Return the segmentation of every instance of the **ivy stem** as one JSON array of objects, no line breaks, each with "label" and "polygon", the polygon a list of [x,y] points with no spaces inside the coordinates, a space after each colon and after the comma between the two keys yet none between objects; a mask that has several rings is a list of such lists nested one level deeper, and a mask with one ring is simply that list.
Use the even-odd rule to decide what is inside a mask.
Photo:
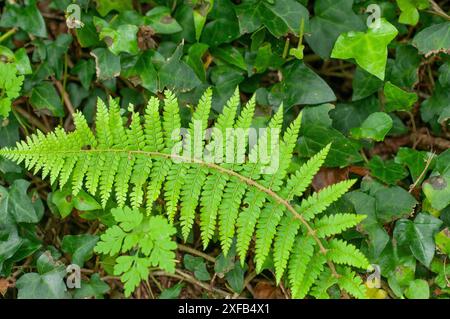
[{"label": "ivy stem", "polygon": [[11,36],[15,34],[17,32],[17,28],[13,28],[11,29],[2,35],[0,37],[0,43],[6,40]]}]

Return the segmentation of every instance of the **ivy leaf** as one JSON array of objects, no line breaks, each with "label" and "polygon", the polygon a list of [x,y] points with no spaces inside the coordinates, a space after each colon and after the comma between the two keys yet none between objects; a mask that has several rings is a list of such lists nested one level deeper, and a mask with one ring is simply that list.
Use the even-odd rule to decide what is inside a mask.
[{"label": "ivy leaf", "polygon": [[397,186],[393,186],[384,188],[386,187],[381,188],[374,193],[374,196],[376,200],[376,215],[378,220],[384,224],[400,218],[409,215],[413,212],[413,208],[416,206],[417,202],[415,198],[412,195],[402,188]]},{"label": "ivy leaf", "polygon": [[160,85],[160,90],[166,87],[171,89],[175,89],[182,92],[188,91],[192,89],[201,84],[194,71],[183,61],[181,59],[183,52],[183,42],[176,49],[172,56],[166,60],[166,62],[159,71]]},{"label": "ivy leaf", "polygon": [[395,162],[407,166],[410,172],[412,178],[415,183],[423,171],[425,177],[427,172],[433,166],[429,164],[428,170],[424,172],[426,166],[426,162],[428,161],[430,154],[424,151],[419,151],[409,148],[401,147],[398,151],[395,158]]},{"label": "ivy leaf", "polygon": [[104,40],[108,46],[109,50],[114,54],[117,55],[123,52],[133,54],[137,54],[139,50],[137,43],[137,36],[138,28],[136,25],[126,24],[121,25],[116,28],[113,28],[109,26],[106,26],[101,23],[96,23],[96,19],[94,17],[94,23],[96,24],[97,28],[101,30],[99,34],[100,40]]},{"label": "ivy leaf", "polygon": [[[208,44],[210,47],[214,47],[224,43],[229,43],[240,36],[238,21],[232,2],[229,0],[214,0],[212,9],[208,15],[209,22],[204,25],[201,35],[200,42]],[[195,30],[197,37],[199,33],[199,26],[197,25]]]},{"label": "ivy leaf", "polygon": [[410,282],[408,287],[405,291],[405,296],[409,299],[429,299],[430,295],[430,288],[428,282],[422,279],[416,279]]},{"label": "ivy leaf", "polygon": [[[14,219],[16,223],[35,223],[39,222],[43,215],[43,211],[41,209],[37,209],[36,205],[27,193],[27,190],[30,185],[29,181],[21,180],[16,180],[10,188],[8,198],[8,210],[11,215]],[[40,206],[42,204],[39,200]]]},{"label": "ivy leaf", "polygon": [[8,28],[18,27],[27,32],[38,37],[47,37],[47,34],[45,22],[37,6],[37,0],[30,0],[24,5],[20,5],[13,2],[7,2],[5,11],[1,14],[0,27]]},{"label": "ivy leaf", "polygon": [[99,274],[95,273],[90,277],[89,281],[82,281],[80,289],[75,289],[74,298],[79,299],[84,299],[93,297],[97,299],[103,299],[104,294],[109,293],[110,289],[109,285],[101,280]]},{"label": "ivy leaf", "polygon": [[427,267],[429,267],[435,253],[435,245],[434,238],[442,223],[442,221],[429,214],[423,213],[419,213],[413,221],[405,219],[399,220],[396,225],[396,229],[394,230],[394,234],[396,237],[401,236],[399,240],[401,245],[402,244],[408,245],[414,255],[421,263]]},{"label": "ivy leaf", "polygon": [[378,89],[382,86],[383,82],[378,78],[367,72],[358,66],[356,69],[354,77],[352,84],[353,92],[352,97],[352,101],[357,101],[365,98],[369,96],[378,91]]},{"label": "ivy leaf", "polygon": [[412,44],[418,49],[420,53],[425,55],[425,57],[442,52],[450,52],[450,22],[443,22],[445,23],[436,24],[426,28],[419,32],[413,39]]},{"label": "ivy leaf", "polygon": [[163,290],[160,295],[159,298],[160,299],[175,299],[179,298],[181,291],[184,287],[184,283],[180,282],[182,283],[178,283],[169,288]]},{"label": "ivy leaf", "polygon": [[66,273],[65,269],[57,267],[53,270],[44,274],[32,273],[27,273],[21,276],[16,283],[16,286],[18,290],[18,299],[66,299],[70,298],[70,294],[67,291],[64,279]]},{"label": "ivy leaf", "polygon": [[377,27],[376,23],[372,24],[367,32],[355,32],[353,31],[340,35],[335,44],[331,56],[332,58],[345,59],[349,59],[353,58],[359,66],[380,79],[383,80],[385,75],[385,68],[387,60],[387,46],[396,36],[398,32],[396,28],[386,20],[383,18],[379,20],[380,27]]},{"label": "ivy leaf", "polygon": [[416,48],[410,45],[399,45],[396,49],[395,60],[391,59],[388,59],[387,72],[387,79],[391,82],[397,86],[401,87],[412,88],[418,81],[418,75],[419,67],[421,62],[421,58]]},{"label": "ivy leaf", "polygon": [[430,201],[431,205],[434,209],[441,210],[450,205],[450,170],[447,170],[444,174],[440,175],[435,175],[431,177],[424,182],[422,186],[423,191],[427,199]]},{"label": "ivy leaf", "polygon": [[429,7],[429,2],[426,0],[397,0],[397,4],[401,11],[399,18],[399,22],[404,24],[413,25],[413,26],[417,24],[419,20],[420,15],[418,10],[422,10]]},{"label": "ivy leaf", "polygon": [[369,115],[363,122],[360,127],[351,129],[352,136],[358,139],[371,139],[375,141],[383,141],[385,136],[392,128],[393,124],[392,118],[387,114],[383,112],[376,112]]},{"label": "ivy leaf", "polygon": [[219,47],[211,49],[211,53],[214,57],[219,59],[231,65],[233,65],[244,71],[248,70],[241,52],[236,48],[230,45],[226,45],[228,46]]},{"label": "ivy leaf", "polygon": [[79,265],[81,267],[83,267],[85,261],[89,260],[92,256],[94,248],[99,239],[98,236],[87,234],[81,235],[68,235],[64,236],[61,247],[64,252],[70,254],[72,257],[72,263]]},{"label": "ivy leaf", "polygon": [[110,11],[114,10],[120,12],[133,9],[133,1],[131,0],[95,0],[95,1],[97,5],[97,11],[103,16],[107,15]]},{"label": "ivy leaf", "polygon": [[300,22],[303,18],[307,26],[309,15],[308,10],[301,4],[294,0],[280,0],[276,1],[256,0],[246,0],[236,7],[236,11],[239,21],[241,33],[250,33],[255,31],[263,25],[276,37],[279,37],[284,35],[290,31],[293,33],[297,33],[300,28]]},{"label": "ivy leaf", "polygon": [[403,179],[407,177],[408,175],[407,171],[403,167],[403,166],[397,163],[392,160],[384,161],[378,156],[373,156],[369,163],[369,167],[371,171],[371,175],[379,179],[387,184],[395,185],[398,181]]},{"label": "ivy leaf", "polygon": [[81,58],[78,62],[71,70],[72,73],[77,75],[82,85],[85,89],[89,89],[92,79],[95,73],[95,64],[93,60],[92,59],[86,60]]},{"label": "ivy leaf", "polygon": [[158,76],[157,71],[152,61],[155,54],[152,50],[147,50],[139,55],[133,66],[123,71],[122,75],[126,77],[135,85],[140,85],[151,92],[156,93],[158,89]]},{"label": "ivy leaf", "polygon": [[327,83],[301,61],[296,60],[296,61],[290,63],[282,69],[283,78],[282,82],[276,85],[272,88],[271,95],[273,99],[277,100],[281,99],[285,108],[287,109],[294,105],[303,104],[320,104],[336,100],[336,97]]},{"label": "ivy leaf", "polygon": [[111,79],[116,77],[120,75],[121,67],[120,61],[120,57],[113,54],[110,50],[103,48],[99,48],[92,50],[91,55],[95,58],[96,68],[96,73],[97,79],[101,81]]},{"label": "ivy leaf", "polygon": [[31,93],[30,102],[33,107],[45,113],[48,112],[52,115],[56,117],[64,117],[65,114],[63,105],[61,99],[53,85],[49,81],[44,81],[33,88]]},{"label": "ivy leaf", "polygon": [[407,111],[411,110],[412,106],[417,102],[418,98],[417,94],[405,91],[394,85],[389,81],[385,83],[384,90],[384,94],[386,101],[385,108],[387,112],[397,111],[401,110],[403,111]]},{"label": "ivy leaf", "polygon": [[169,8],[161,6],[157,6],[152,9],[146,13],[146,18],[144,19],[145,23],[151,27],[156,33],[161,34],[169,34],[176,33],[182,31],[182,28],[175,19],[171,17],[170,12],[171,12]]},{"label": "ivy leaf", "polygon": [[340,34],[351,31],[364,31],[364,24],[361,18],[356,15],[352,9],[354,0],[340,0],[336,1],[332,0],[319,0],[314,2],[314,16],[310,21],[310,35],[305,37],[306,40],[313,50],[315,52],[324,59],[329,58],[334,44]]},{"label": "ivy leaf", "polygon": [[195,257],[191,255],[187,254],[184,257],[183,261],[184,265],[188,270],[193,272],[195,277],[199,280],[203,281],[207,281],[211,279],[211,277],[208,271],[207,271],[205,262],[203,258],[201,257]]},{"label": "ivy leaf", "polygon": [[314,124],[312,125],[304,126],[302,130],[302,138],[300,138],[297,148],[301,156],[307,157],[311,157],[330,143],[332,143],[330,151],[324,164],[329,167],[339,167],[349,165],[347,164],[358,162],[362,160],[361,156],[359,153],[359,145],[353,141],[348,139],[338,131],[332,128],[329,128]]}]

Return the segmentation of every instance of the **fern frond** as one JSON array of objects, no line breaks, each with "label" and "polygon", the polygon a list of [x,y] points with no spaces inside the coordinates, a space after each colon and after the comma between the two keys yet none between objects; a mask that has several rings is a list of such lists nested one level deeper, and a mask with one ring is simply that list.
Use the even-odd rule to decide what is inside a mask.
[{"label": "fern frond", "polygon": [[342,240],[334,238],[329,241],[329,244],[327,256],[330,260],[338,264],[343,264],[360,268],[364,269],[368,269],[370,265],[366,257],[354,246],[345,242]]},{"label": "fern frond", "polygon": [[342,267],[338,269],[340,276],[337,280],[340,287],[349,293],[356,298],[361,299],[366,299],[366,292],[367,288],[363,283],[361,278],[353,271],[347,267]]},{"label": "fern frond", "polygon": [[[49,176],[52,184],[59,182],[60,187],[71,185],[74,196],[84,187],[93,195],[98,195],[103,207],[114,200],[123,212],[115,212],[119,224],[106,229],[96,250],[102,253],[114,255],[121,253],[138,254],[117,259],[117,272],[126,283],[127,294],[147,273],[146,267],[157,266],[173,271],[175,266],[173,253],[175,243],[166,238],[175,233],[175,226],[180,226],[182,235],[186,240],[194,225],[198,211],[202,242],[205,248],[218,231],[222,254],[227,255],[236,236],[236,248],[242,263],[245,259],[251,242],[255,238],[255,252],[256,270],[261,271],[268,255],[273,253],[276,279],[279,283],[286,269],[293,297],[303,298],[311,291],[310,295],[326,297],[329,286],[336,284],[354,296],[361,297],[358,278],[349,267],[368,268],[368,262],[362,253],[336,236],[362,221],[363,215],[341,214],[319,216],[354,184],[354,180],[339,182],[305,198],[301,198],[324,161],[330,149],[329,145],[313,157],[292,174],[288,174],[301,122],[301,115],[288,126],[281,138],[269,131],[260,134],[255,144],[250,143],[248,135],[255,109],[254,96],[245,106],[238,117],[239,95],[237,90],[217,118],[209,140],[205,130],[209,122],[212,94],[208,89],[194,111],[187,132],[183,137],[177,99],[170,91],[165,92],[161,116],[159,99],[151,97],[142,118],[130,108],[131,122],[127,128],[116,100],[109,100],[109,109],[103,101],[98,101],[94,134],[81,113],[74,114],[75,131],[68,133],[59,128],[50,134],[37,133],[18,143],[14,149],[0,149],[0,155],[18,163],[24,163],[27,169]],[[143,215],[140,210],[143,206],[149,214],[158,198],[163,202],[169,222],[161,216]],[[221,151],[235,162],[213,162],[202,159],[206,151],[213,155]],[[282,130],[283,110],[281,106],[268,125],[268,129]],[[261,148],[267,151],[268,163],[259,158]],[[224,145],[231,143],[236,146],[236,138],[242,145],[228,150]],[[229,134],[231,128],[236,129],[241,133]]]},{"label": "fern frond", "polygon": [[366,215],[350,214],[337,214],[325,216],[315,222],[315,230],[319,238],[323,238],[328,237],[332,235],[341,233],[345,230],[349,228],[353,227],[360,223],[361,221],[367,217]]},{"label": "fern frond", "polygon": [[303,200],[300,208],[300,212],[305,219],[308,220],[312,219],[314,216],[321,213],[350,189],[357,180],[346,180],[327,187],[316,193],[304,200]]}]

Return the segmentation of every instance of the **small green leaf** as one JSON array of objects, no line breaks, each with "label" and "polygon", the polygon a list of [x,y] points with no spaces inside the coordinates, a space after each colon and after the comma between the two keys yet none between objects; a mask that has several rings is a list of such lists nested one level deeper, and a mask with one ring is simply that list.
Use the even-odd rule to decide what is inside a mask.
[{"label": "small green leaf", "polygon": [[393,123],[392,118],[387,114],[383,112],[376,112],[369,115],[366,120],[362,123],[360,127],[351,129],[352,136],[358,139],[362,139],[363,138],[367,139],[371,139],[375,141],[383,141],[387,133],[391,130]]},{"label": "small green leaf", "polygon": [[61,247],[64,252],[70,254],[72,257],[71,261],[81,267],[85,264],[83,263],[88,260],[92,257],[94,248],[99,239],[98,236],[87,234],[81,235],[67,235],[63,238]]},{"label": "small green leaf", "polygon": [[184,265],[188,270],[193,272],[196,278],[202,281],[207,281],[211,279],[211,277],[209,273],[206,268],[206,264],[203,258],[201,257],[195,257],[191,255],[187,254],[184,257],[183,261]]},{"label": "small green leaf", "polygon": [[182,31],[182,28],[175,19],[171,17],[170,12],[171,12],[169,8],[161,6],[157,6],[152,9],[146,13],[146,16],[144,20],[146,24],[150,26],[156,33],[163,34],[169,34],[176,33]]},{"label": "small green leaf", "polygon": [[417,102],[418,98],[416,94],[405,91],[394,85],[389,81],[385,83],[384,90],[384,95],[386,100],[385,109],[388,112],[397,111],[401,110],[402,111],[410,111],[413,105]]},{"label": "small green leaf", "polygon": [[[367,32],[355,32],[353,31],[340,35],[335,44],[331,56],[332,58],[345,59],[349,59],[353,58],[359,66],[380,79],[383,80],[385,75],[385,70],[387,59],[387,46],[396,36],[398,32],[396,28],[386,20],[383,18],[373,23]],[[378,21],[380,25],[377,26]]]},{"label": "small green leaf", "polygon": [[30,102],[33,107],[43,112],[50,112],[50,114],[56,117],[64,117],[65,114],[63,105],[61,99],[56,90],[54,86],[49,82],[44,81],[38,85],[33,88],[31,93]]},{"label": "small green leaf", "polygon": [[133,9],[133,1],[131,0],[95,0],[95,1],[97,5],[97,11],[103,16],[107,15],[109,12],[114,10],[120,12]]},{"label": "small green leaf", "polygon": [[427,56],[441,52],[448,52],[450,49],[450,22],[443,22],[445,23],[435,24],[424,29],[414,36],[412,43],[419,51],[419,52],[427,57]]},{"label": "small green leaf", "polygon": [[424,182],[422,186],[423,191],[426,197],[430,202],[433,208],[439,210],[443,209],[450,204],[450,170],[446,170],[448,171],[443,175],[436,175],[431,177]]},{"label": "small green leaf", "polygon": [[420,279],[416,279],[410,282],[408,287],[405,291],[405,296],[409,299],[429,299],[430,295],[430,289],[428,284],[426,280]]},{"label": "small green leaf", "polygon": [[99,48],[92,50],[91,55],[95,58],[97,79],[101,81],[110,79],[119,76],[121,70],[120,57],[115,55],[107,49],[103,48]]}]

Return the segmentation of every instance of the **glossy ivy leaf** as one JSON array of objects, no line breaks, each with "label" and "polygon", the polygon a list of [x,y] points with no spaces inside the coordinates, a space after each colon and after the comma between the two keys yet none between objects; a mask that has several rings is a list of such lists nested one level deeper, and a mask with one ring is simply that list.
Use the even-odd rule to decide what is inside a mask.
[{"label": "glossy ivy leaf", "polygon": [[377,23],[375,21],[366,32],[355,32],[353,31],[340,35],[335,44],[331,56],[332,58],[345,59],[354,59],[359,66],[380,79],[383,80],[385,75],[385,69],[387,58],[387,46],[396,36],[398,32],[396,28],[382,17],[379,21],[379,27],[377,27]]},{"label": "glossy ivy leaf", "polygon": [[18,299],[67,299],[71,297],[67,290],[64,279],[66,272],[65,266],[55,260],[49,250],[40,255],[36,262],[37,266],[37,273],[26,273],[20,277],[16,284],[18,291]]},{"label": "glossy ivy leaf", "polygon": [[352,97],[352,101],[357,101],[365,98],[369,96],[378,91],[378,89],[382,87],[383,81],[371,74],[366,71],[358,66],[356,69],[354,77],[352,84],[353,92]]},{"label": "glossy ivy leaf", "polygon": [[398,111],[410,111],[413,106],[417,101],[418,97],[416,93],[410,92],[405,91],[388,81],[386,82],[384,87],[385,105],[385,109],[387,112]]},{"label": "glossy ivy leaf", "polygon": [[281,104],[276,102],[283,102],[284,107],[287,109],[294,105],[303,104],[319,104],[334,101],[336,98],[332,90],[327,83],[301,61],[297,60],[288,64],[282,69],[283,79],[281,83],[277,84],[272,88],[271,95],[274,101],[274,104]]},{"label": "glossy ivy leaf", "polygon": [[450,91],[447,87],[443,87],[437,82],[432,96],[428,98],[421,104],[420,111],[422,120],[431,124],[436,123],[444,123],[448,118],[444,115],[450,113]]},{"label": "glossy ivy leaf", "polygon": [[394,162],[407,166],[412,178],[413,182],[416,182],[420,175],[423,173],[422,180],[426,175],[429,170],[433,168],[434,161],[433,160],[425,171],[425,169],[429,160],[431,154],[424,151],[419,151],[409,148],[401,147],[398,151]]},{"label": "glossy ivy leaf", "polygon": [[240,33],[250,33],[255,31],[264,25],[276,38],[284,35],[289,32],[296,34],[300,28],[300,22],[303,18],[305,22],[305,27],[308,24],[309,14],[307,9],[297,1],[293,0],[280,0],[276,1],[260,0],[244,0],[240,5],[236,6],[236,11],[239,21]]},{"label": "glossy ivy leaf", "polygon": [[248,70],[247,69],[244,58],[239,50],[233,46],[229,45],[225,45],[227,46],[219,47],[211,49],[210,53],[216,58],[217,58],[231,65],[235,66],[244,71]]},{"label": "glossy ivy leaf", "polygon": [[245,263],[243,267],[239,261],[234,262],[234,266],[230,271],[226,273],[225,278],[233,291],[237,293],[241,293],[245,287],[245,274],[248,267]]},{"label": "glossy ivy leaf", "polygon": [[405,291],[405,296],[409,299],[429,299],[430,297],[430,289],[429,285],[427,281],[423,279],[416,279],[410,282],[408,287]]},{"label": "glossy ivy leaf", "polygon": [[405,170],[403,166],[397,163],[392,160],[384,161],[378,156],[373,156],[369,163],[369,167],[371,172],[371,175],[379,179],[387,184],[394,185],[399,181],[407,177],[408,175],[407,171]]},{"label": "glossy ivy leaf", "polygon": [[92,79],[95,74],[95,64],[93,60],[92,59],[86,60],[81,58],[78,62],[71,70],[72,73],[77,75],[82,85],[85,89],[89,89]]},{"label": "glossy ivy leaf", "polygon": [[448,52],[450,49],[450,22],[443,22],[445,23],[435,24],[424,29],[419,32],[413,39],[412,44],[418,49],[420,53],[425,55],[425,57],[434,54],[441,52]]},{"label": "glossy ivy leaf", "polygon": [[97,11],[103,16],[107,15],[110,11],[115,11],[122,12],[128,10],[132,10],[133,8],[133,1],[131,0],[95,0],[95,1],[97,5]]},{"label": "glossy ivy leaf", "polygon": [[351,31],[364,31],[364,24],[362,19],[356,15],[352,9],[354,0],[319,0],[314,2],[314,16],[310,21],[310,28],[309,34],[305,36],[307,42],[313,50],[317,54],[324,59],[329,58],[334,44],[339,35]]},{"label": "glossy ivy leaf", "polygon": [[[241,33],[239,29],[238,19],[235,12],[233,4],[231,0],[214,0],[212,8],[208,15],[209,21],[204,26],[201,35],[200,42],[205,43],[212,47],[217,46],[223,43],[229,43],[239,37]],[[196,33],[198,36],[198,31],[196,28]]]},{"label": "glossy ivy leaf", "polygon": [[388,63],[386,72],[387,76],[386,77],[390,82],[399,87],[412,88],[419,80],[418,76],[419,68],[421,62],[421,58],[418,53],[417,49],[410,45],[399,45],[396,49],[395,59],[388,59]]},{"label": "glossy ivy leaf", "polygon": [[181,292],[185,285],[185,284],[181,282],[179,283],[178,283],[169,288],[163,290],[160,295],[159,298],[160,299],[178,299]]},{"label": "glossy ivy leaf", "polygon": [[145,21],[146,25],[150,26],[156,33],[161,34],[169,34],[176,33],[182,31],[182,27],[178,23],[171,15],[171,11],[168,7],[158,6],[152,9],[146,13]]},{"label": "glossy ivy leaf", "polygon": [[394,232],[394,236],[397,238],[400,245],[407,245],[413,254],[424,266],[429,267],[435,253],[435,245],[434,238],[438,231],[442,223],[442,221],[426,213],[419,213],[413,221],[406,219],[402,219],[397,222]]},{"label": "glossy ivy leaf", "polygon": [[30,102],[33,107],[41,112],[46,113],[50,112],[50,115],[57,117],[64,117],[65,113],[63,103],[62,105],[61,99],[56,90],[54,86],[50,82],[44,81],[38,85],[33,88],[31,92]]},{"label": "glossy ivy leaf", "polygon": [[27,181],[19,179],[14,181],[8,190],[0,186],[0,217],[2,217],[3,222],[12,221],[16,223],[36,223],[40,221],[44,213],[43,209],[44,209],[43,205],[40,199],[35,197],[36,195],[30,196],[27,191],[30,185],[31,184]]},{"label": "glossy ivy leaf", "polygon": [[447,227],[435,235],[435,242],[438,249],[440,253],[450,256],[450,232],[448,227]]},{"label": "glossy ivy leaf", "polygon": [[374,192],[373,196],[375,197],[376,203],[376,215],[378,220],[384,224],[400,218],[408,216],[412,213],[414,208],[417,204],[416,199],[412,195],[402,188],[398,186],[393,186],[389,187],[383,187]]},{"label": "glossy ivy leaf", "polygon": [[383,112],[376,112],[369,115],[363,122],[360,127],[351,129],[352,136],[358,139],[370,139],[376,141],[383,141],[387,133],[391,130],[393,123],[392,118],[387,114]]},{"label": "glossy ivy leaf", "polygon": [[337,103],[335,108],[331,110],[329,114],[333,121],[333,127],[337,129],[344,134],[348,135],[351,129],[356,127],[360,127],[364,120],[371,114],[380,110],[380,106],[379,101],[375,96],[372,96],[367,98],[357,101],[350,103]]},{"label": "glossy ivy leaf", "polygon": [[[188,49],[188,53],[185,57],[185,61],[194,71],[197,76],[202,82],[206,82],[206,69],[203,63],[203,58],[208,49],[208,45],[201,43],[195,43]],[[225,58],[223,59],[230,63],[230,60],[234,60],[234,58],[229,59]],[[220,58],[220,53],[216,56]]]},{"label": "glossy ivy leaf", "polygon": [[429,7],[429,2],[426,0],[397,0],[397,4],[401,11],[399,18],[399,22],[404,24],[413,25],[413,26],[417,24],[419,20],[420,15],[419,14],[419,10],[423,10]]},{"label": "glossy ivy leaf", "polygon": [[426,197],[430,202],[432,207],[437,210],[441,210],[450,205],[450,170],[448,170],[441,175],[437,174],[431,177],[424,182],[422,186],[422,189]]},{"label": "glossy ivy leaf", "polygon": [[108,284],[102,281],[99,274],[95,273],[90,277],[89,281],[82,281],[80,288],[75,290],[73,297],[76,299],[86,299],[88,298],[103,299],[103,296],[111,290]]},{"label": "glossy ivy leaf", "polygon": [[185,62],[181,60],[183,53],[183,42],[176,49],[172,56],[166,60],[165,64],[163,65],[159,71],[159,81],[160,79],[159,89],[169,88],[183,92],[188,91],[192,89],[201,84],[200,80],[198,78],[195,73]]},{"label": "glossy ivy leaf", "polygon": [[29,0],[23,5],[18,4],[14,2],[7,2],[6,7],[4,11],[1,16],[0,27],[8,28],[17,27],[35,36],[40,37],[46,37],[47,35],[46,27],[45,22],[37,6],[37,0]]},{"label": "glossy ivy leaf", "polygon": [[153,63],[153,59],[156,53],[152,50],[148,50],[136,56],[132,66],[122,71],[122,75],[126,77],[135,85],[140,85],[151,92],[155,94],[158,90],[158,73]]},{"label": "glossy ivy leaf", "polygon": [[99,48],[92,50],[91,54],[95,59],[96,69],[96,73],[97,79],[101,81],[111,79],[116,77],[120,75],[121,70],[120,57],[113,54],[110,50],[103,48]]},{"label": "glossy ivy leaf", "polygon": [[60,269],[56,268],[55,270],[43,274],[33,273],[26,273],[20,277],[16,284],[18,291],[17,299],[69,299],[70,295],[67,291],[64,279],[66,272],[64,268]]},{"label": "glossy ivy leaf", "polygon": [[211,76],[211,82],[214,84],[212,108],[218,112],[221,112],[224,105],[227,100],[231,97],[234,92],[236,88],[244,79],[242,72],[235,69],[235,68],[224,65],[212,68],[210,78]]},{"label": "glossy ivy leaf", "polygon": [[297,146],[298,151],[302,157],[311,157],[330,143],[332,144],[329,154],[325,161],[325,165],[329,167],[340,167],[362,161],[361,155],[359,153],[360,145],[347,138],[337,130],[319,125],[313,124],[302,127],[302,135]]},{"label": "glossy ivy leaf", "polygon": [[87,234],[83,234],[81,235],[67,235],[63,238],[61,247],[64,252],[71,255],[71,262],[80,266],[83,267],[84,263],[92,257],[94,248],[99,239],[98,236]]},{"label": "glossy ivy leaf", "polygon": [[192,271],[197,279],[201,281],[207,281],[211,279],[211,277],[209,273],[206,268],[206,264],[204,259],[201,257],[197,257],[187,254],[185,255],[184,256],[183,263],[187,270]]},{"label": "glossy ivy leaf", "polygon": [[137,54],[139,50],[137,42],[137,37],[138,27],[135,25],[127,24],[123,24],[116,27],[110,25],[105,21],[94,16],[94,23],[96,27],[99,32],[99,39],[105,41],[108,47],[113,54],[117,55],[122,52],[133,54]]},{"label": "glossy ivy leaf", "polygon": [[450,87],[450,61],[446,61],[446,62],[442,64],[439,68],[439,83],[444,87]]}]

